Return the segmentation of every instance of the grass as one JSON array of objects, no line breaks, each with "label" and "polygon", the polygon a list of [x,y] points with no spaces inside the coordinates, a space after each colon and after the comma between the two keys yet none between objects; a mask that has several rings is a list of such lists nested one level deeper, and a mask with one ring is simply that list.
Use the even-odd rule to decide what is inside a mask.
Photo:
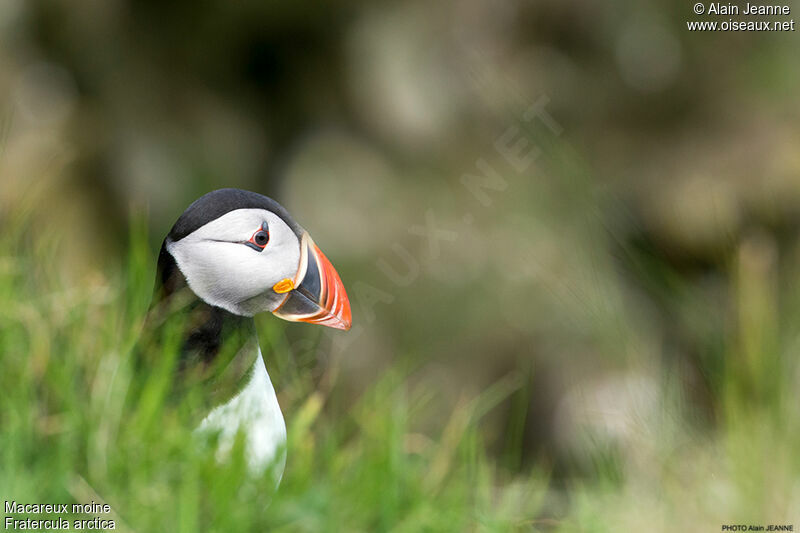
[{"label": "grass", "polygon": [[[289,434],[287,467],[279,490],[273,493],[270,478],[248,479],[240,451],[220,465],[165,406],[162,397],[154,394],[146,415],[124,413],[122,403],[129,379],[124,358],[135,342],[151,290],[154,260],[139,223],[134,225],[127,262],[101,279],[76,287],[64,287],[51,247],[38,237],[29,239],[31,225],[22,217],[5,223],[0,252],[0,499],[29,503],[108,502],[118,530],[143,532],[248,531],[719,531],[723,524],[800,524],[800,412],[793,299],[780,300],[769,268],[752,258],[752,249],[742,247],[733,284],[739,310],[729,321],[724,367],[714,378],[719,396],[711,426],[696,422],[678,386],[682,376],[667,379],[655,405],[622,443],[586,438],[581,451],[587,459],[581,475],[570,473],[551,480],[545,467],[509,472],[488,456],[479,429],[479,421],[520,386],[513,375],[474,398],[465,398],[435,434],[419,434],[412,421],[435,400],[431,392],[411,385],[409,365],[401,361],[353,403],[338,401],[336,379],[318,388],[301,368],[293,368],[285,361],[274,362]],[[260,329],[262,345],[281,347],[283,325],[264,319]]]},{"label": "grass", "polygon": [[[78,503],[102,502],[110,504],[117,529],[132,531],[504,531],[518,529],[536,516],[545,488],[545,477],[511,480],[487,459],[476,427],[481,415],[512,391],[516,384],[502,382],[479,397],[461,404],[435,439],[411,432],[411,419],[432,400],[425,390],[412,390],[406,379],[408,372],[397,368],[388,372],[354,404],[338,408],[299,371],[272,378],[292,391],[284,397],[289,436],[288,465],[277,493],[268,474],[259,479],[249,479],[239,449],[226,464],[218,464],[164,404],[163,395],[155,394],[134,414],[121,408],[130,378],[125,357],[135,343],[151,291],[154,259],[140,230],[134,230],[128,262],[106,280],[75,289],[61,286],[58,265],[46,259],[52,252],[24,239],[28,228],[21,223],[4,234],[0,255],[0,352],[2,359],[0,386],[5,391],[0,418],[0,496],[21,503]],[[281,345],[280,325],[266,319],[260,329],[262,345]]]}]

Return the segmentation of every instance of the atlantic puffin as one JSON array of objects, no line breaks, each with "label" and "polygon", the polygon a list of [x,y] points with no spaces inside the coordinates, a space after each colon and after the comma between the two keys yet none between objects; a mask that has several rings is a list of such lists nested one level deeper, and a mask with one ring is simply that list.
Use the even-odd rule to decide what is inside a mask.
[{"label": "atlantic puffin", "polygon": [[259,193],[227,188],[207,193],[189,206],[177,220],[163,241],[159,254],[154,295],[146,318],[139,361],[152,368],[158,365],[159,352],[171,343],[177,353],[176,360],[169,369],[171,396],[194,394],[199,400],[199,414],[193,417],[194,434],[217,435],[217,456],[221,461],[228,455],[239,431],[244,435],[244,451],[250,472],[258,474],[269,468],[279,482],[285,463],[286,426],[256,335],[254,315],[267,311],[284,320],[305,322],[345,330],[351,327],[351,311],[348,297],[338,273],[310,236],[278,202]]}]

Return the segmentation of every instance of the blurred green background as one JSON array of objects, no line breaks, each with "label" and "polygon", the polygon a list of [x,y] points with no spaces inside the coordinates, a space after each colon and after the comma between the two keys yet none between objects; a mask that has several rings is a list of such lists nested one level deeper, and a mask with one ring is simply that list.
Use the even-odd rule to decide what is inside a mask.
[{"label": "blurred green background", "polygon": [[[133,530],[364,530],[718,531],[722,523],[800,523],[799,291],[800,259],[800,69],[797,33],[690,33],[691,3],[453,0],[441,2],[335,2],[92,0],[0,0],[0,370],[3,459],[0,497],[24,500],[106,498]],[[336,265],[353,303],[354,330],[344,335],[260,318],[262,345],[291,432],[287,474],[269,509],[241,510],[250,493],[220,490],[214,497],[223,510],[204,522],[205,489],[221,474],[208,465],[185,476],[179,461],[162,471],[130,457],[111,457],[99,451],[115,431],[90,427],[102,415],[109,376],[134,339],[149,297],[157,248],[177,216],[197,196],[218,187],[245,187],[283,202]],[[119,466],[134,460],[139,478]]]}]

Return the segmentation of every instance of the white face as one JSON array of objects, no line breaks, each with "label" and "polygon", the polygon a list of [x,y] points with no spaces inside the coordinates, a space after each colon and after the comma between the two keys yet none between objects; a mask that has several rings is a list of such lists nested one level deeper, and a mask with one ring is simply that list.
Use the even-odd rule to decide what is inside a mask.
[{"label": "white face", "polygon": [[[292,230],[280,217],[265,209],[239,209],[230,212],[212,221],[180,240],[167,243],[167,250],[175,259],[179,268],[186,278],[191,289],[206,302],[239,315],[250,316],[260,312],[272,311],[285,299],[285,295],[275,293],[272,287],[281,280],[294,278],[300,262],[300,241]],[[269,240],[261,252],[245,244],[259,230],[265,221],[269,227]]]}]

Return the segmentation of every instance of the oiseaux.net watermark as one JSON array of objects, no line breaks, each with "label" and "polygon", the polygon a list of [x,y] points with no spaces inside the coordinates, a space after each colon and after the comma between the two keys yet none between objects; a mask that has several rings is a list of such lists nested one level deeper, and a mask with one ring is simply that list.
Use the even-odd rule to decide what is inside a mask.
[{"label": "oiseaux.net watermark", "polygon": [[698,18],[686,21],[687,29],[691,31],[715,31],[719,32],[740,31],[767,32],[791,32],[796,31],[795,20],[791,17],[791,9],[789,5],[760,5],[749,3],[742,5],[727,3],[707,3],[699,2],[694,4],[692,11]]},{"label": "oiseaux.net watermark", "polygon": [[344,353],[378,317],[374,308],[379,304],[392,304],[395,300],[395,289],[408,288],[416,282],[424,269],[440,260],[441,251],[444,243],[453,243],[470,235],[478,210],[492,208],[495,202],[494,195],[513,190],[512,178],[526,175],[544,154],[544,147],[530,138],[526,131],[533,126],[541,127],[552,138],[559,138],[565,130],[548,109],[550,97],[542,94],[524,109],[519,117],[501,131],[492,144],[492,151],[500,156],[503,167],[497,167],[489,161],[488,157],[478,157],[474,163],[474,169],[461,174],[458,180],[463,188],[474,200],[461,217],[461,227],[440,227],[435,208],[429,207],[424,214],[424,224],[409,225],[408,233],[424,241],[425,254],[416,254],[399,242],[393,242],[385,256],[381,255],[375,262],[376,269],[385,277],[386,285],[379,287],[358,280],[352,285],[353,307],[359,311],[360,320],[347,335],[339,336],[333,330],[320,332],[329,340],[316,346],[303,340],[293,343],[293,351],[316,350],[319,358],[324,355],[321,350],[329,349],[331,353]]}]

